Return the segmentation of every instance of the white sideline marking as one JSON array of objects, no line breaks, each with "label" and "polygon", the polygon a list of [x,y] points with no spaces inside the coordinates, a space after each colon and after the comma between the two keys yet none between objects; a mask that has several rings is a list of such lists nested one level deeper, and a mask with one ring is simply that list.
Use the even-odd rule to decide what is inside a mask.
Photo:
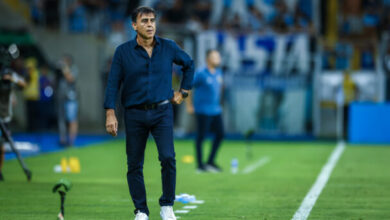
[{"label": "white sideline marking", "polygon": [[[175,210],[174,213],[179,214],[186,214],[190,212],[190,210],[194,210],[199,207],[196,205],[187,205],[182,208],[184,209],[179,210]],[[204,202],[204,200],[193,200],[195,201],[191,201],[190,203],[195,204],[203,204]],[[178,216],[175,218],[178,219],[182,217]],[[194,198],[196,197],[194,196],[193,196]],[[177,195],[176,197],[178,197]]]},{"label": "white sideline marking", "polygon": [[173,212],[177,213],[181,213],[185,214],[189,212],[189,210],[177,210]]},{"label": "white sideline marking", "polygon": [[192,201],[189,203],[194,204],[203,204],[204,202],[204,200],[194,200],[196,201]]},{"label": "white sideline marking", "polygon": [[268,157],[262,157],[260,160],[253,164],[246,167],[243,171],[244,174],[248,174],[252,172],[258,168],[264,165],[270,161],[270,158]]},{"label": "white sideline marking", "polygon": [[199,206],[194,205],[192,206],[185,206],[182,208],[187,209],[195,209]]},{"label": "white sideline marking", "polygon": [[345,148],[345,142],[340,141],[335,148],[332,153],[327,162],[323,167],[320,174],[318,176],[316,181],[308,193],[305,197],[299,208],[293,216],[292,220],[306,220],[310,214],[310,213],[316,202],[327,182],[334,168],[343,152]]}]

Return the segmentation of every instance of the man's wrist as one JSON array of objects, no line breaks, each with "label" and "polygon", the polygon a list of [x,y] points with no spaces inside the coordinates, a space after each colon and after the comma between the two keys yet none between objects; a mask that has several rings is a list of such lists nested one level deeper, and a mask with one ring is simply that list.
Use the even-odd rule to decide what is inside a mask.
[{"label": "man's wrist", "polygon": [[113,109],[106,109],[106,116],[116,115],[115,114],[115,110]]},{"label": "man's wrist", "polygon": [[183,99],[187,98],[189,94],[188,90],[180,89],[179,91],[182,95]]}]

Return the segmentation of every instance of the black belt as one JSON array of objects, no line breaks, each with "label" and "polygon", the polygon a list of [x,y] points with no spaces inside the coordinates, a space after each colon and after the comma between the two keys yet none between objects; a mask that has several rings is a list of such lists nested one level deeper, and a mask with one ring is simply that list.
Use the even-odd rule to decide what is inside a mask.
[{"label": "black belt", "polygon": [[154,109],[158,108],[158,107],[169,103],[169,100],[165,100],[157,103],[148,104],[144,104],[136,105],[128,107],[128,108],[133,109],[131,108],[135,109],[146,110]]}]

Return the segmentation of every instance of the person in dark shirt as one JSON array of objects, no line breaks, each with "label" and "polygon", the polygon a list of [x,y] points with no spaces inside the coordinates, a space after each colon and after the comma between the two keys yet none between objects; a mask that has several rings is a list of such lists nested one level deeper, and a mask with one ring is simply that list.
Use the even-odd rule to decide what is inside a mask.
[{"label": "person in dark shirt", "polygon": [[[153,135],[158,149],[159,159],[161,164],[162,184],[163,193],[159,200],[161,208],[160,216],[166,220],[176,220],[172,207],[175,197],[176,173],[176,164],[173,140],[173,117],[172,104],[181,104],[191,88],[194,72],[193,60],[171,40],[165,39],[155,36],[156,26],[155,20],[156,16],[154,9],[147,7],[138,7],[132,15],[132,25],[137,34],[136,38],[117,47],[113,59],[105,93],[104,107],[106,111],[106,131],[116,137],[118,125],[115,113],[115,102],[118,91],[122,85],[121,101],[125,109],[124,114],[126,136],[127,170],[127,178],[129,189],[135,208],[136,220],[148,219],[149,211],[147,206],[146,193],[143,175],[144,152],[149,133]],[[172,63],[182,66],[183,77],[179,91],[172,91]]]}]

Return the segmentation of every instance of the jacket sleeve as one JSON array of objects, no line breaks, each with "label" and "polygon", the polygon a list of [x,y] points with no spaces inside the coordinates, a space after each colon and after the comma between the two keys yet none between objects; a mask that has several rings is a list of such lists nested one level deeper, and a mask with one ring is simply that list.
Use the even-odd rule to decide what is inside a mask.
[{"label": "jacket sleeve", "polygon": [[182,66],[183,77],[181,83],[181,88],[186,90],[190,90],[192,87],[193,80],[194,76],[194,63],[191,57],[185,52],[174,42],[171,43],[173,43],[174,55],[174,60],[172,61],[178,65]]},{"label": "jacket sleeve", "polygon": [[108,76],[107,86],[105,91],[104,108],[107,109],[115,109],[117,97],[117,94],[121,84],[123,76],[122,59],[122,57],[120,48],[119,46],[116,50],[112,61],[111,68],[110,72]]}]

